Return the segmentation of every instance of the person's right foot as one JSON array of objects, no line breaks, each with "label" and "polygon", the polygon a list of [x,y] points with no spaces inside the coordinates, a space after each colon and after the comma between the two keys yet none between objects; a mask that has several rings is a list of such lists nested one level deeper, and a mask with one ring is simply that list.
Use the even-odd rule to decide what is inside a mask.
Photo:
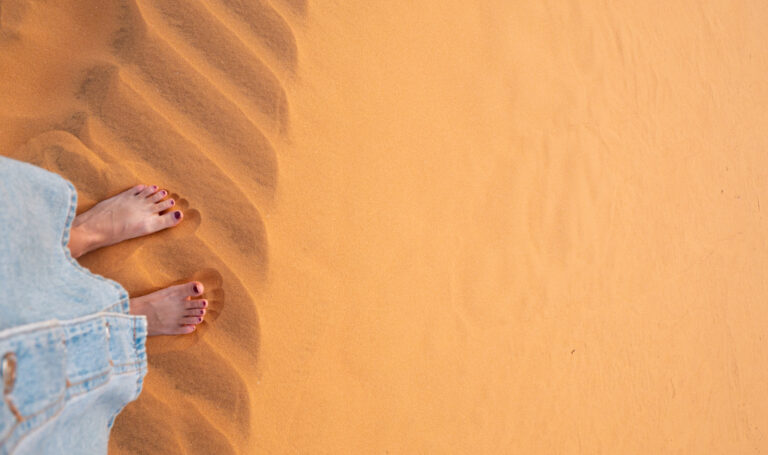
[{"label": "person's right foot", "polygon": [[208,303],[206,299],[192,299],[202,295],[204,289],[201,282],[191,282],[185,284],[172,286],[141,297],[131,298],[130,303],[130,313],[134,315],[142,315],[147,316],[148,336],[186,334],[193,332],[196,328],[196,324],[202,323]]},{"label": "person's right foot", "polygon": [[69,248],[74,259],[90,251],[125,240],[153,233],[177,225],[184,216],[180,210],[173,211],[160,215],[161,212],[175,206],[174,199],[164,199],[168,194],[166,190],[161,190],[156,186],[139,185],[101,202],[87,211],[75,217],[70,232]]}]

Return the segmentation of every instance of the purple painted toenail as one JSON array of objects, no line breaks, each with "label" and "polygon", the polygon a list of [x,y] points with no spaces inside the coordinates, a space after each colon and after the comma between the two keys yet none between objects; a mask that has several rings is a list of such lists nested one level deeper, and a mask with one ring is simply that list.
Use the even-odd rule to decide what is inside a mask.
[{"label": "purple painted toenail", "polygon": [[176,211],[175,213],[174,211],[174,216],[176,219],[180,219],[181,217],[181,213],[180,211]]},{"label": "purple painted toenail", "polygon": [[197,284],[194,284],[193,287],[194,292],[196,293],[200,293],[199,288]]},{"label": "purple painted toenail", "polygon": [[175,205],[175,202],[172,198],[170,201],[170,205],[172,206]]},{"label": "purple painted toenail", "polygon": [[203,305],[203,307],[207,307],[208,303],[208,302],[204,300],[202,303]]},{"label": "purple painted toenail", "polygon": [[197,318],[199,323],[200,322],[202,321],[202,318],[200,317]]}]

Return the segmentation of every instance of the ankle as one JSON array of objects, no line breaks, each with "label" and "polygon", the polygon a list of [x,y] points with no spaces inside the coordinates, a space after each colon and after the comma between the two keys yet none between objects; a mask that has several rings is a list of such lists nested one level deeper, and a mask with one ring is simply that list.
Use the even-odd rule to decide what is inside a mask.
[{"label": "ankle", "polygon": [[129,308],[129,314],[134,315],[146,315],[146,309],[144,303],[138,298],[131,298]]},{"label": "ankle", "polygon": [[98,235],[88,230],[84,224],[78,223],[77,217],[70,230],[70,234],[68,246],[73,258],[78,258],[83,255],[100,247],[101,240]]}]

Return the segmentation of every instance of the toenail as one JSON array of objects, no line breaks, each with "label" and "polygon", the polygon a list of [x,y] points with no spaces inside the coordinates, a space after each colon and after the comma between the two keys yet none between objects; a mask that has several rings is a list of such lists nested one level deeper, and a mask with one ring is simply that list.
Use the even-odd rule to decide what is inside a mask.
[{"label": "toenail", "polygon": [[175,213],[174,211],[174,216],[176,219],[180,219],[181,217],[181,213],[180,211],[176,211]]},{"label": "toenail", "polygon": [[194,284],[193,287],[194,292],[196,293],[200,293],[200,292],[199,288],[197,284]]},{"label": "toenail", "polygon": [[167,193],[164,189],[161,193],[161,194],[163,197],[167,195]]},{"label": "toenail", "polygon": [[170,201],[170,205],[172,206],[175,205],[175,202],[172,198]]},{"label": "toenail", "polygon": [[158,187],[154,185],[151,187],[153,191],[157,190]]},{"label": "toenail", "polygon": [[203,307],[207,307],[208,303],[208,302],[204,300],[202,303],[203,305]]},{"label": "toenail", "polygon": [[200,317],[197,318],[198,322],[202,322],[202,318]]},{"label": "toenail", "polygon": [[200,310],[199,314],[202,315],[204,314],[204,311],[202,310]]}]

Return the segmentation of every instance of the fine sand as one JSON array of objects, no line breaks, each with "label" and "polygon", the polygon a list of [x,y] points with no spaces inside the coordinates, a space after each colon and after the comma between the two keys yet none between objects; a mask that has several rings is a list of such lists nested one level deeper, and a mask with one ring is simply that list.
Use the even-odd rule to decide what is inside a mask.
[{"label": "fine sand", "polygon": [[159,184],[180,200],[186,218],[178,228],[90,254],[81,262],[139,295],[192,277],[203,281],[213,309],[197,334],[153,339],[148,343],[150,368],[141,397],[122,412],[111,435],[112,454],[342,453],[692,453],[768,453],[768,246],[761,202],[768,209],[768,2],[755,0],[645,2],[511,1],[105,0],[0,0],[0,153],[59,172],[79,188],[81,210],[136,183]]}]

